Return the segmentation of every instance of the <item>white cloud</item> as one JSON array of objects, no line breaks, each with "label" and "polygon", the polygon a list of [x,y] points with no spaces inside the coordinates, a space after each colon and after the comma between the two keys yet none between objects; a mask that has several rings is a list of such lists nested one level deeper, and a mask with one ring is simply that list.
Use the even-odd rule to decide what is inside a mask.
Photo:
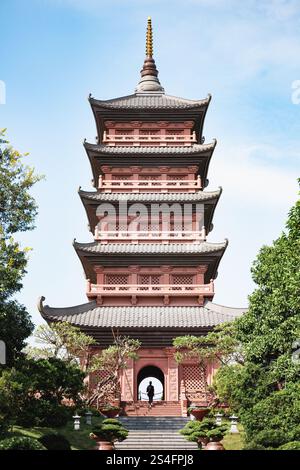
[{"label": "white cloud", "polygon": [[277,148],[267,145],[243,146],[243,145],[231,147],[224,145],[219,153],[217,149],[210,170],[210,179],[214,185],[221,182],[227,197],[237,200],[239,204],[258,204],[259,211],[263,210],[267,212],[269,208],[281,207],[289,207],[294,203],[297,197],[297,176],[294,171],[289,171],[283,167],[267,164],[263,161],[253,158],[253,152],[265,152],[269,155],[277,157],[280,152]]}]

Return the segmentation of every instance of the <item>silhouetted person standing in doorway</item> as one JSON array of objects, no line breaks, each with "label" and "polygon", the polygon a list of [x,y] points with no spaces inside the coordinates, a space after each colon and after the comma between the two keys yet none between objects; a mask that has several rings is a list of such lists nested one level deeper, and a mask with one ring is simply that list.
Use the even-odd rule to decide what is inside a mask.
[{"label": "silhouetted person standing in doorway", "polygon": [[148,385],[146,390],[148,397],[149,406],[152,407],[152,405],[154,394],[154,385],[153,387],[151,380]]}]

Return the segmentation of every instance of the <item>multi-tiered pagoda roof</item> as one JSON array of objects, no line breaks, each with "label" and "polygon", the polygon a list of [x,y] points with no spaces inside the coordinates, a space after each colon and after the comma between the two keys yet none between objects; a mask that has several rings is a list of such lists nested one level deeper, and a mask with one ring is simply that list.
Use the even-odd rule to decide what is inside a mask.
[{"label": "multi-tiered pagoda roof", "polygon": [[[216,326],[240,316],[246,310],[220,306],[211,301],[214,294],[213,281],[217,276],[218,266],[228,244],[227,240],[220,243],[206,242],[206,237],[213,228],[212,219],[222,190],[203,191],[208,184],[207,176],[210,161],[216,146],[216,140],[204,144],[203,130],[204,120],[212,96],[198,101],[166,95],[158,79],[158,73],[152,54],[152,48],[148,48],[139,83],[134,94],[107,100],[99,100],[90,96],[89,100],[95,119],[98,135],[96,144],[84,143],[93,174],[94,191],[79,190],[79,195],[86,211],[90,228],[96,239],[89,243],[74,242],[74,248],[83,266],[88,283],[88,303],[66,308],[53,308],[43,304],[44,296],[40,299],[38,307],[44,319],[49,322],[67,321],[93,336],[104,346],[112,342],[112,329],[139,339],[147,346],[157,347],[170,345],[175,336],[187,334],[202,335]],[[203,205],[203,226],[201,234],[178,234],[174,228],[174,235],[158,234],[156,239],[142,239],[138,232],[133,240],[117,231],[107,235],[97,232],[99,217],[96,210],[100,204],[108,203],[116,206],[123,201],[129,205],[141,203],[147,207],[153,203],[182,204],[189,203]],[[155,289],[136,285],[114,286],[115,297],[109,297],[112,304],[106,303],[110,289],[104,290],[98,275],[106,270],[118,268],[115,279],[126,276],[121,269],[137,272],[137,266],[151,269],[150,277],[157,276],[155,268],[167,272],[178,272],[182,266],[187,271],[187,265],[193,273],[202,273],[203,284],[177,287],[162,285]],[[154,305],[145,294],[147,288],[152,295],[161,295],[164,303]],[[193,291],[197,292],[198,305],[186,300],[191,298]],[[172,298],[180,295],[182,304],[172,304]],[[160,236],[165,236],[164,242],[159,241]],[[126,296],[126,303],[118,300]],[[130,172],[134,177],[127,177]]]}]

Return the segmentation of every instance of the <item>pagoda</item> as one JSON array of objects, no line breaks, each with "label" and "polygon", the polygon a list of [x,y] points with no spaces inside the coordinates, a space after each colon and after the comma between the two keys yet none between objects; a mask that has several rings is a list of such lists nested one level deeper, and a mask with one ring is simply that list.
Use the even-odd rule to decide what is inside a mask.
[{"label": "pagoda", "polygon": [[206,364],[204,377],[196,363],[190,360],[178,365],[174,357],[173,338],[183,335],[204,335],[218,325],[240,316],[246,310],[226,307],[213,303],[214,283],[220,261],[229,242],[211,243],[206,240],[213,227],[212,218],[222,190],[206,191],[209,164],[217,142],[204,143],[203,130],[204,120],[212,96],[199,100],[191,100],[167,95],[158,78],[158,72],[153,56],[151,19],[149,17],[146,40],[146,56],[141,72],[141,78],[133,94],[108,100],[97,100],[90,95],[89,100],[94,116],[98,135],[96,144],[84,142],[84,147],[90,162],[95,190],[90,192],[79,189],[79,195],[86,211],[94,241],[89,243],[74,242],[74,248],[82,264],[87,281],[87,303],[65,308],[54,308],[43,304],[44,297],[40,298],[38,306],[42,316],[48,323],[60,321],[69,322],[97,340],[98,350],[112,344],[114,332],[141,340],[138,360],[130,360],[120,378],[122,406],[125,414],[130,415],[142,409],[140,382],[148,377],[155,377],[163,384],[163,401],[158,401],[150,412],[160,414],[159,406],[164,406],[163,415],[186,416],[188,403],[203,403],[207,385],[211,384],[218,364],[212,360]]}]

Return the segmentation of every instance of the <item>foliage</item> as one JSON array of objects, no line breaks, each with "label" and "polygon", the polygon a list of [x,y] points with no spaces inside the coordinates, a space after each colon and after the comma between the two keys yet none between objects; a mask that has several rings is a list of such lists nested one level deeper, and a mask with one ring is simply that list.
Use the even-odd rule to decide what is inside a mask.
[{"label": "foliage", "polygon": [[243,450],[249,451],[250,450],[262,451],[273,450],[265,447],[264,446],[253,441],[249,441],[243,448]]},{"label": "foliage", "polygon": [[[25,307],[21,305],[15,300],[9,300],[1,301],[0,299],[0,338],[6,343],[6,362],[8,366],[12,366],[16,359],[21,356],[21,352],[25,345],[25,340],[31,333],[33,329],[33,325],[27,312]],[[1,247],[0,248],[0,258],[1,256]],[[1,266],[1,259],[0,264]],[[0,244],[1,245],[1,239]]]},{"label": "foliage", "polygon": [[293,442],[289,442],[279,447],[278,450],[300,450],[300,441],[291,441]]},{"label": "foliage", "polygon": [[253,407],[246,411],[243,411],[243,423],[245,427],[247,440],[264,443],[264,433],[259,441],[261,433],[274,432],[279,440],[273,443],[271,447],[276,447],[291,441],[300,439],[300,404],[299,400],[300,388],[300,383],[290,384],[283,390],[273,392],[265,398],[257,402]]},{"label": "foliage", "polygon": [[0,414],[0,440],[7,436],[8,429],[9,428],[8,423],[4,414]]},{"label": "foliage", "polygon": [[19,355],[25,344],[25,339],[31,334],[33,327],[29,315],[25,308],[10,297],[22,288],[22,279],[26,271],[28,248],[21,248],[20,244],[12,237],[15,233],[34,229],[34,221],[37,211],[36,203],[30,193],[32,186],[42,178],[34,174],[34,169],[24,165],[23,161],[26,156],[11,147],[5,139],[5,130],[0,130],[0,333],[0,338],[6,342],[7,356],[7,364],[11,365]]},{"label": "foliage", "polygon": [[220,425],[219,428],[216,428],[209,431],[207,431],[207,436],[210,440],[211,441],[221,441],[224,436],[226,432],[227,428],[224,431],[220,429],[221,427]]},{"label": "foliage", "polygon": [[300,406],[299,402],[300,372],[300,362],[293,360],[295,347],[300,337],[300,224],[300,201],[299,199],[289,213],[286,229],[271,246],[263,246],[252,268],[252,275],[257,287],[249,298],[249,311],[234,322],[234,335],[237,342],[241,347],[244,362],[240,364],[228,363],[217,372],[214,382],[214,386],[220,399],[227,402],[232,409],[237,412],[244,426],[247,443],[252,446],[277,447],[290,441],[295,441],[299,439]]},{"label": "foliage", "polygon": [[118,441],[120,442],[126,439],[128,435],[128,430],[124,428],[122,424],[116,419],[109,418],[103,420],[101,424],[94,426],[92,430],[92,434],[105,441],[112,442]]},{"label": "foliage", "polygon": [[70,442],[66,438],[65,436],[59,433],[55,432],[51,432],[46,434],[39,438],[39,442],[48,450],[71,450]]},{"label": "foliage", "polygon": [[196,406],[192,406],[188,407],[188,410],[187,408],[188,413],[190,413],[194,410],[201,410],[208,409],[207,406],[203,406],[197,405]]},{"label": "foliage", "polygon": [[202,421],[194,420],[188,422],[180,432],[188,441],[198,442],[199,438],[206,438],[212,441],[214,437],[220,440],[224,437],[228,429],[227,423],[220,426],[217,426],[214,418],[204,418]]},{"label": "foliage", "polygon": [[102,350],[99,354],[94,355],[91,362],[90,372],[100,371],[104,371],[105,373],[101,378],[98,374],[95,387],[87,401],[88,404],[99,406],[100,405],[109,404],[112,399],[120,396],[120,371],[126,369],[128,359],[137,359],[137,352],[140,347],[140,342],[125,336],[114,336],[114,343],[106,349]]},{"label": "foliage", "polygon": [[102,406],[101,407],[101,411],[116,411],[120,409],[119,406],[114,406],[110,404],[106,404]]},{"label": "foliage", "polygon": [[236,338],[236,324],[234,322],[218,325],[213,331],[198,337],[190,335],[176,337],[173,341],[173,345],[176,349],[175,358],[179,364],[186,359],[195,358],[201,363],[207,362],[209,360],[218,360],[222,364],[226,364],[230,361],[243,362],[243,360],[240,345]]},{"label": "foliage", "polygon": [[55,401],[59,403],[64,399],[70,399],[77,402],[79,393],[83,391],[83,380],[85,375],[77,366],[71,365],[57,358],[48,358],[50,359],[30,360],[26,360],[19,364],[19,367],[23,374],[30,377],[30,385],[29,392],[32,397],[38,392],[40,397],[50,401]]},{"label": "foliage", "polygon": [[[63,435],[70,443],[73,450],[92,450],[96,444],[88,437],[91,431],[91,426],[86,424],[84,419],[81,419],[80,430],[74,431],[74,423],[73,419],[70,419],[67,424],[59,429],[59,433]],[[31,437],[35,439],[39,439],[46,434],[52,433],[56,433],[57,429],[50,427],[24,427],[15,425],[12,429],[11,435],[17,436],[22,436]],[[96,416],[92,418],[93,424],[94,426],[98,423],[102,422],[103,418]]]},{"label": "foliage", "polygon": [[49,427],[53,427],[57,428],[60,427],[65,426],[68,421],[72,415],[72,408],[67,407],[69,406],[62,405],[56,402],[50,402],[46,400],[42,399],[35,398],[31,398],[25,405],[20,415],[17,416],[16,423],[19,425],[29,427],[34,426]]},{"label": "foliage", "polygon": [[10,437],[12,438],[7,438],[1,441],[0,442],[0,450],[46,450],[46,449],[38,440],[28,437]]},{"label": "foliage", "polygon": [[68,363],[73,364],[77,364],[79,358],[85,359],[85,363],[89,358],[89,347],[97,342],[91,337],[80,331],[80,329],[66,322],[57,322],[50,325],[39,325],[34,332],[34,336],[37,344],[42,344],[42,348],[36,348],[28,347],[26,350],[28,357],[37,358],[48,358],[52,357],[59,358]]},{"label": "foliage", "polygon": [[0,412],[4,415],[7,422],[11,423],[18,422],[24,425],[64,425],[69,417],[69,409],[61,404],[63,399],[67,399],[71,400],[76,404],[79,399],[79,393],[83,391],[83,380],[84,374],[76,367],[55,358],[51,358],[48,360],[19,360],[17,363],[17,368],[13,368],[2,371],[0,378]]}]

